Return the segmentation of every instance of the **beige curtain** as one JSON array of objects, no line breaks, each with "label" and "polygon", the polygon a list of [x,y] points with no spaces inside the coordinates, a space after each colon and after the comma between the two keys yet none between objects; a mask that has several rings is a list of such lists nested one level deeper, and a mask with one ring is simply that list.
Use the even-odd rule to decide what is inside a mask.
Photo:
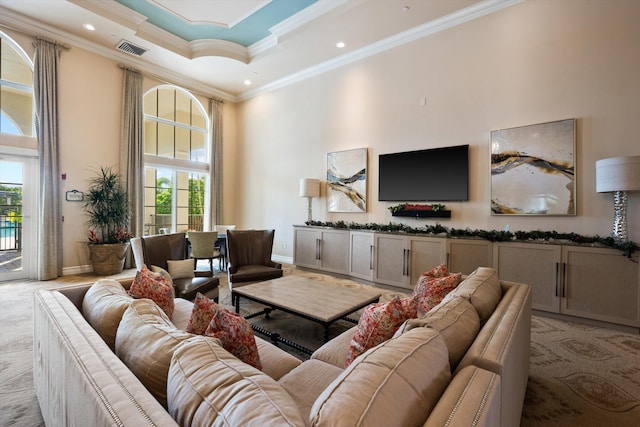
[{"label": "beige curtain", "polygon": [[138,71],[125,68],[122,101],[121,139],[120,146],[120,174],[127,192],[131,214],[131,220],[129,226],[130,232],[135,236],[142,236],[143,232],[144,196],[144,151],[143,128],[144,124],[142,83],[143,77]]},{"label": "beige curtain", "polygon": [[43,280],[54,279],[62,275],[62,230],[61,199],[59,181],[58,125],[58,65],[61,47],[55,43],[38,38],[34,44],[35,49],[34,64],[34,93],[36,113],[36,131],[38,143],[40,176],[38,226],[38,265],[37,280]]},{"label": "beige curtain", "polygon": [[[136,70],[123,68],[123,74],[124,80],[123,85],[121,131],[120,152],[120,175],[127,193],[131,216],[129,224],[129,230],[133,236],[143,236],[144,226],[144,150],[143,129],[144,125],[142,75]],[[126,269],[134,266],[134,262],[130,251],[124,264]]]},{"label": "beige curtain", "polygon": [[210,188],[210,222],[212,229],[214,225],[221,223],[222,219],[222,190],[223,186],[222,177],[222,155],[223,133],[222,125],[223,117],[223,101],[214,99],[210,99],[210,119],[212,130],[210,157],[210,179],[211,183]]}]

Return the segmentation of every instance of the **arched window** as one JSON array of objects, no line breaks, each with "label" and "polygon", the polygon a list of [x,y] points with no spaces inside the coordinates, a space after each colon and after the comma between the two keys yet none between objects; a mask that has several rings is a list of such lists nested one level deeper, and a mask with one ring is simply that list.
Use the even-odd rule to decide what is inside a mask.
[{"label": "arched window", "polygon": [[0,131],[2,135],[0,145],[11,146],[29,149],[37,149],[35,134],[33,79],[33,64],[27,55],[16,43],[0,31]]},{"label": "arched window", "polygon": [[198,100],[185,90],[174,86],[163,85],[155,88],[144,94],[144,105],[145,177],[145,234],[152,234],[204,229],[209,204],[205,200],[206,189],[209,184],[209,151],[207,142],[209,133],[209,122],[205,110]]}]

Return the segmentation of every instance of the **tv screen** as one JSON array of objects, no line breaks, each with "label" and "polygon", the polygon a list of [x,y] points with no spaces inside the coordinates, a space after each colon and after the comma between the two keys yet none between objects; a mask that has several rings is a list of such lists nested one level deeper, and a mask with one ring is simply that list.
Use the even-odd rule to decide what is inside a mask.
[{"label": "tv screen", "polygon": [[468,201],[468,151],[469,145],[456,146],[379,155],[379,201]]}]

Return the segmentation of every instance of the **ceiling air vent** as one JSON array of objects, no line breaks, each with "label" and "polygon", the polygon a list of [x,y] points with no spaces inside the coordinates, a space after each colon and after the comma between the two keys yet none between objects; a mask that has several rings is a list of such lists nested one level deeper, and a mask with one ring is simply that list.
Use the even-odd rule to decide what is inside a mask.
[{"label": "ceiling air vent", "polygon": [[121,40],[116,47],[117,49],[126,53],[136,56],[140,56],[146,52],[147,52],[147,49],[143,48],[125,40]]}]

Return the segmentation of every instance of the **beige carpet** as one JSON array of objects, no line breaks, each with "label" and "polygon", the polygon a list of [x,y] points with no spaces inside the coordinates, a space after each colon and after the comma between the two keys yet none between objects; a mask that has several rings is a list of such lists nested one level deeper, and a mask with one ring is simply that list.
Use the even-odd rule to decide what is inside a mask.
[{"label": "beige carpet", "polygon": [[[640,426],[640,336],[611,330],[586,326],[533,315],[532,322],[531,368],[521,426],[608,426]],[[34,391],[32,371],[32,326],[33,290],[40,288],[50,289],[66,285],[94,281],[95,277],[88,275],[70,276],[47,282],[24,281],[0,283],[0,426],[16,426],[35,427],[43,425]],[[258,318],[251,321],[258,322],[266,329],[275,331],[307,347],[316,348],[322,343],[323,330],[320,325],[279,312],[273,312],[270,319]],[[347,279],[334,279],[327,275],[286,268],[285,274],[303,274],[322,280],[336,280],[346,286],[357,287],[362,285]],[[221,275],[221,303],[231,309],[230,300],[225,275]],[[332,337],[353,326],[345,321],[338,321],[329,329]],[[240,309],[244,313],[252,312],[260,308],[253,303],[243,302]],[[132,272],[127,270],[120,277],[132,276]],[[304,358],[302,353],[290,351],[297,356]]]}]

